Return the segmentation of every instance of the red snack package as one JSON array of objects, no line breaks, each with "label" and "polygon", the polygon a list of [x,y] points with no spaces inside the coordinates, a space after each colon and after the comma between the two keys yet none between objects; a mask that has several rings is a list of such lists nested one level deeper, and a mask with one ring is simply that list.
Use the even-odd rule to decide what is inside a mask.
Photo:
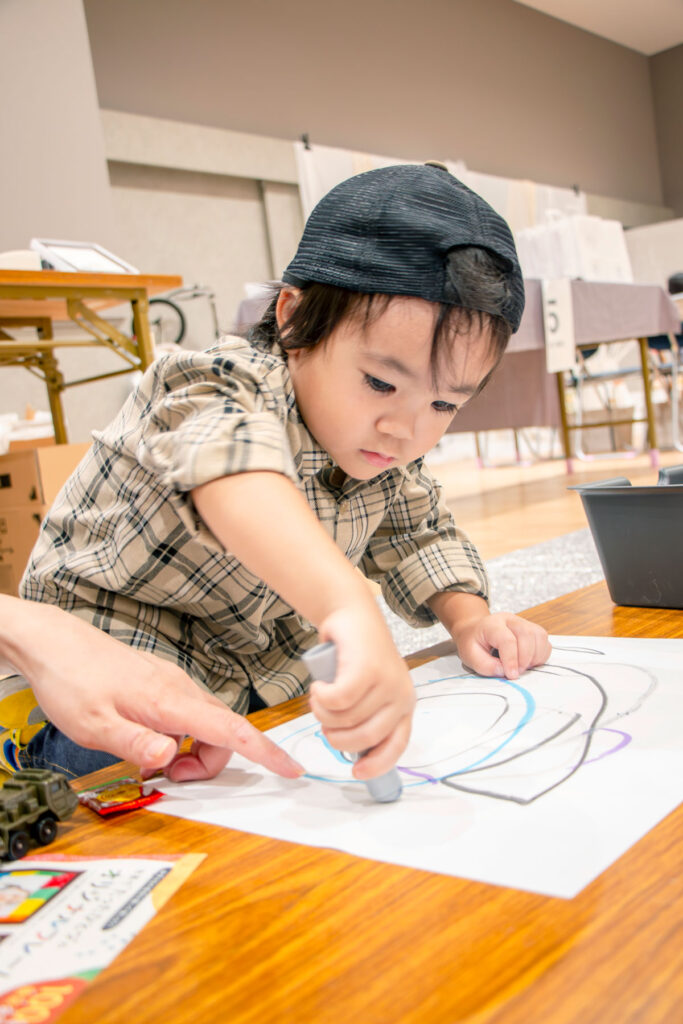
[{"label": "red snack package", "polygon": [[130,776],[110,781],[99,786],[78,793],[78,798],[81,803],[89,807],[102,816],[133,810],[154,802],[163,796],[162,792],[154,788],[149,789],[153,782],[143,782]]}]

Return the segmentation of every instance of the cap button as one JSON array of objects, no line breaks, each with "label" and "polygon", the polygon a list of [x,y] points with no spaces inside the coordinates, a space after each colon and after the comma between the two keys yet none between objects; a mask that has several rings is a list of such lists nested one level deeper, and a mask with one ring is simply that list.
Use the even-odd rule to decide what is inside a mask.
[{"label": "cap button", "polygon": [[429,160],[425,162],[425,166],[433,167],[445,171],[446,173],[450,173],[448,167],[442,162],[434,160]]}]

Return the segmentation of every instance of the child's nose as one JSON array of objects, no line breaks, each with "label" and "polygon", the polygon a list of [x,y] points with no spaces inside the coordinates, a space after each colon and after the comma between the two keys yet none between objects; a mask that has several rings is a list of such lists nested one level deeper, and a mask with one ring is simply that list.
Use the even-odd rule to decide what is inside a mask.
[{"label": "child's nose", "polygon": [[391,436],[400,440],[412,440],[415,432],[415,417],[407,412],[401,414],[387,415],[382,416],[377,422],[377,428],[380,433]]}]

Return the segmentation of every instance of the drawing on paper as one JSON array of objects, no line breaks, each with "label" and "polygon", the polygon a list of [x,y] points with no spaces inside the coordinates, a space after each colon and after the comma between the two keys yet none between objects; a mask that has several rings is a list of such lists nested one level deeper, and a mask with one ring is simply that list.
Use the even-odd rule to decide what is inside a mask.
[{"label": "drawing on paper", "polygon": [[[610,662],[586,663],[580,668],[551,663],[524,675],[523,681],[478,677],[463,671],[453,674],[443,673],[448,662],[441,658],[427,678],[417,681],[417,705],[410,744],[398,767],[405,788],[438,786],[527,805],[555,788],[585,767],[624,749],[632,740],[626,721],[654,692],[658,683],[654,674],[642,667]],[[350,760],[327,743],[318,724],[309,722],[289,735],[283,744],[290,754],[308,766],[307,776],[332,784],[359,785],[351,776]],[[601,656],[601,652],[567,647],[568,652]]]},{"label": "drawing on paper", "polygon": [[295,780],[282,779],[235,753],[226,770],[213,780],[162,784],[165,796],[152,810],[293,842],[329,847],[372,859],[570,899],[678,805],[683,795],[683,728],[681,721],[682,640],[552,637],[553,652],[548,663],[513,680],[474,677],[453,654],[411,670],[418,699],[411,740],[399,763],[404,790],[400,801],[377,805],[352,775],[352,764],[326,744],[312,713],[277,726],[267,734],[306,766],[307,774]]}]

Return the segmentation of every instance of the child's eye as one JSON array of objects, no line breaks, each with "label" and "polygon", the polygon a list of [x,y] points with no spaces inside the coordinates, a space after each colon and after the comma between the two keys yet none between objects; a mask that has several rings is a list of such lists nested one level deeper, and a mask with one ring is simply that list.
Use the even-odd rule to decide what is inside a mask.
[{"label": "child's eye", "polygon": [[457,414],[458,408],[456,405],[442,401],[436,401],[431,404],[436,412],[453,415]]},{"label": "child's eye", "polygon": [[394,386],[385,381],[368,374],[364,374],[364,382],[375,391],[382,393],[390,393],[395,390]]}]

